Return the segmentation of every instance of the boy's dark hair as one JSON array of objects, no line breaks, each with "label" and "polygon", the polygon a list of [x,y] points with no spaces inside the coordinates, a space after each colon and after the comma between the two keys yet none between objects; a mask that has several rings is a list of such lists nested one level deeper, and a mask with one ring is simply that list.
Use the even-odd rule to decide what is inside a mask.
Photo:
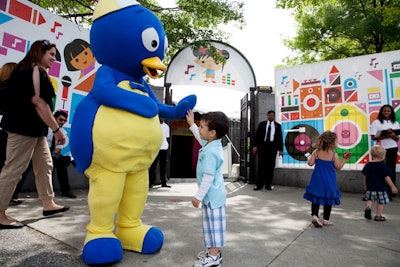
[{"label": "boy's dark hair", "polygon": [[68,118],[68,113],[66,111],[62,110],[58,110],[54,113],[54,117],[57,118],[60,116],[65,116],[63,117]]},{"label": "boy's dark hair", "polygon": [[275,111],[274,110],[270,110],[267,112],[267,116],[268,115],[272,113],[275,115]]},{"label": "boy's dark hair", "polygon": [[209,112],[203,115],[202,114],[201,120],[205,121],[207,124],[210,131],[215,129],[217,138],[218,140],[227,134],[229,129],[229,120],[227,116],[222,112],[218,111],[214,112]]}]

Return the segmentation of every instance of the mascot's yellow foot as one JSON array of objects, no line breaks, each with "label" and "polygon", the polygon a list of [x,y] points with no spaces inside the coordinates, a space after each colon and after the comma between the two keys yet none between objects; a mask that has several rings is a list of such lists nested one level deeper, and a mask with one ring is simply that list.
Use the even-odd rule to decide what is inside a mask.
[{"label": "mascot's yellow foot", "polygon": [[123,251],[121,243],[113,234],[104,235],[100,235],[92,234],[88,233],[86,237],[85,244],[82,253],[82,258],[86,264],[90,265],[97,264],[107,264],[115,262],[122,260],[123,255]]},{"label": "mascot's yellow foot", "polygon": [[126,227],[117,227],[116,234],[122,244],[123,249],[134,251],[144,254],[151,254],[157,251],[162,247],[164,240],[164,236],[162,232],[158,228],[146,225],[141,225],[138,227],[134,227],[130,228]]}]

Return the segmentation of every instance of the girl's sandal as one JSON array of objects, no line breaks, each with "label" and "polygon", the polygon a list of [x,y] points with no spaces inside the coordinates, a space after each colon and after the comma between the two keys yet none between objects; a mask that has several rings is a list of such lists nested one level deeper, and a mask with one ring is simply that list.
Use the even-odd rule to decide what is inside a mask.
[{"label": "girl's sandal", "polygon": [[386,218],[382,216],[375,216],[374,220],[377,221],[386,221]]},{"label": "girl's sandal", "polygon": [[323,220],[323,224],[322,222],[323,226],[332,226],[333,224],[333,223],[327,220]]},{"label": "girl's sandal", "polygon": [[317,228],[321,228],[323,226],[319,220],[318,221],[318,217],[314,216],[312,218],[312,224]]}]

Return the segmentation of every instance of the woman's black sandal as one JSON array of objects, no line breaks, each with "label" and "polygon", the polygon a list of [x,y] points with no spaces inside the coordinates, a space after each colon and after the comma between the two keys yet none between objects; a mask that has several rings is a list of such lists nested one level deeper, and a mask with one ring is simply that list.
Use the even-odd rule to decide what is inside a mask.
[{"label": "woman's black sandal", "polygon": [[386,218],[382,216],[375,216],[374,220],[377,221],[386,221]]}]

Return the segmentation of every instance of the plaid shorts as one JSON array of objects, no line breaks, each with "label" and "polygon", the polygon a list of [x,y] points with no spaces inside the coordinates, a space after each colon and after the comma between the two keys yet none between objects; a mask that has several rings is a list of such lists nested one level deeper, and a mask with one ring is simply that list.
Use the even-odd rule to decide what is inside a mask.
[{"label": "plaid shorts", "polygon": [[388,193],[385,191],[366,191],[365,196],[367,200],[376,201],[379,203],[377,204],[386,204],[390,202]]},{"label": "plaid shorts", "polygon": [[215,247],[224,247],[225,243],[226,221],[225,206],[213,209],[210,206],[210,204],[202,206],[202,212],[204,243],[206,248]]}]

